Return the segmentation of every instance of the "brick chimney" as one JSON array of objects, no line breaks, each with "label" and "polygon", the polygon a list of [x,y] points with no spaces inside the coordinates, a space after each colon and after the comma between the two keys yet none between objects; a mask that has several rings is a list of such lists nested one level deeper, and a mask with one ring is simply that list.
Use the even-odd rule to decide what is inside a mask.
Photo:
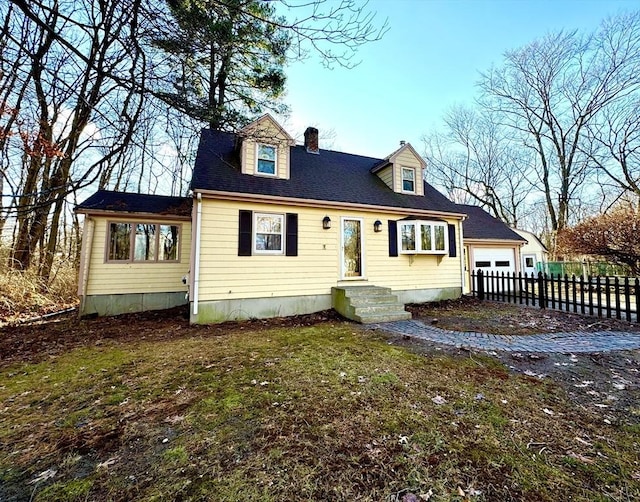
[{"label": "brick chimney", "polygon": [[304,145],[308,153],[319,154],[318,129],[313,127],[308,127],[304,134]]}]

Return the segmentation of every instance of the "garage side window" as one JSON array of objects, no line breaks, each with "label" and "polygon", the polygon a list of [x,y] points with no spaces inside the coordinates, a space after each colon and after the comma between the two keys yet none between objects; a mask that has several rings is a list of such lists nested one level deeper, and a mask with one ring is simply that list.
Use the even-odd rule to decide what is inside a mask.
[{"label": "garage side window", "polygon": [[108,241],[107,262],[174,262],[180,260],[178,255],[180,226],[167,224],[111,222],[108,226]]}]

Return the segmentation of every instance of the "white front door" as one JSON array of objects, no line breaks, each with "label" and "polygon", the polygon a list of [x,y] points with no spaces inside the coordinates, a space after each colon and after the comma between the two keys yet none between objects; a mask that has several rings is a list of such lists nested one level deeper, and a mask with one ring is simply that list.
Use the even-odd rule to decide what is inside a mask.
[{"label": "white front door", "polygon": [[533,273],[533,274],[537,274],[536,261],[536,254],[524,254],[522,257],[523,262],[523,266],[522,271],[529,276]]},{"label": "white front door", "polygon": [[341,223],[342,242],[341,245],[341,267],[342,279],[355,279],[362,278],[364,274],[363,244],[362,229],[362,219],[358,218],[349,218],[343,217]]}]

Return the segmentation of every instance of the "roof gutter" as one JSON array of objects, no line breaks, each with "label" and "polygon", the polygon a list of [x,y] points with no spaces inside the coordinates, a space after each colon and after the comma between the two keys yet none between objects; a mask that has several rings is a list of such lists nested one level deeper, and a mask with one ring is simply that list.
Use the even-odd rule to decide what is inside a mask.
[{"label": "roof gutter", "polygon": [[257,202],[269,204],[289,204],[304,207],[311,207],[345,209],[357,209],[370,212],[387,212],[408,215],[436,216],[445,217],[461,220],[466,218],[466,214],[453,212],[400,207],[365,204],[349,202],[318,200],[293,197],[285,197],[268,195],[210,190],[197,190],[198,195],[202,194],[203,196],[220,200],[226,200],[240,202]]},{"label": "roof gutter", "polygon": [[160,213],[154,213],[141,211],[139,212],[126,210],[128,211],[109,210],[86,208],[75,208],[74,212],[91,216],[102,216],[107,217],[111,216],[123,219],[127,218],[131,219],[160,220],[164,221],[167,220],[173,220],[188,221],[191,217],[187,215],[180,215]]},{"label": "roof gutter", "polygon": [[200,259],[201,224],[202,214],[202,195],[197,192],[196,199],[196,215],[195,236],[195,240],[194,244],[195,248],[194,258],[193,277],[192,289],[193,295],[192,299],[193,301],[193,308],[192,312],[195,317],[198,313],[199,291]]}]

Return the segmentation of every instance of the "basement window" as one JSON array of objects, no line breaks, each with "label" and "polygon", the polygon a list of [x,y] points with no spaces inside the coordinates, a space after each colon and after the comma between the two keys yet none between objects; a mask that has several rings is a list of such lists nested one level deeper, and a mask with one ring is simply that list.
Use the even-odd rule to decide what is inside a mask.
[{"label": "basement window", "polygon": [[168,224],[128,222],[109,222],[108,227],[108,239],[107,262],[175,262],[179,261],[178,253],[180,226]]}]

